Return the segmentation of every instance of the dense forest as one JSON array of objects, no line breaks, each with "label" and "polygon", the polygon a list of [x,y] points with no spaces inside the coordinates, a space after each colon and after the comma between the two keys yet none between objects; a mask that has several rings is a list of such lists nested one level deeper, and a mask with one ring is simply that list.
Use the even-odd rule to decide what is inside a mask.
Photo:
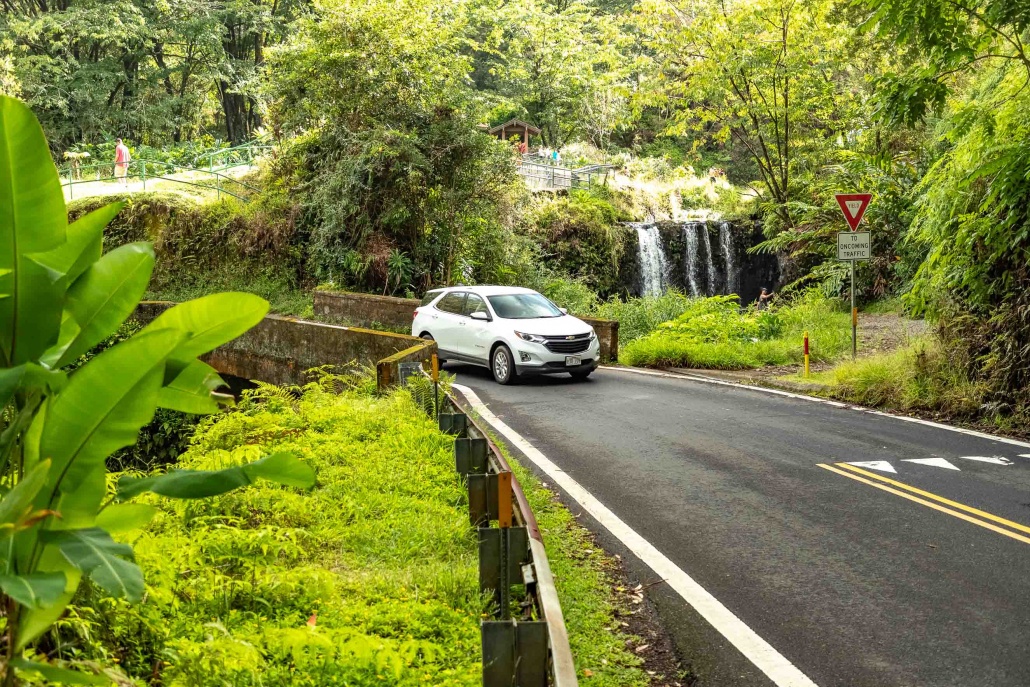
[{"label": "dense forest", "polygon": [[1030,217],[1030,94],[1029,13],[1026,3],[1007,0],[516,0],[52,0],[0,0],[0,91],[28,101],[45,128],[54,157],[123,139],[155,148],[261,139],[277,146],[261,177],[262,192],[228,231],[242,251],[281,255],[307,283],[328,282],[385,293],[417,292],[431,284],[471,280],[531,283],[567,278],[606,297],[615,291],[605,269],[624,249],[611,227],[649,211],[638,184],[540,199],[517,184],[512,147],[485,134],[481,127],[517,117],[540,126],[539,143],[582,161],[610,162],[629,178],[658,185],[718,167],[733,187],[716,202],[724,216],[760,220],[767,241],[758,248],[784,256],[793,288],[817,287],[832,297],[846,294],[846,265],[833,259],[834,233],[842,228],[833,193],[860,189],[875,194],[867,219],[874,238],[874,257],[859,269],[859,295],[866,300],[901,295],[910,312],[931,317],[954,362],[994,390],[989,402],[1002,409],[1025,404],[1030,371]]}]

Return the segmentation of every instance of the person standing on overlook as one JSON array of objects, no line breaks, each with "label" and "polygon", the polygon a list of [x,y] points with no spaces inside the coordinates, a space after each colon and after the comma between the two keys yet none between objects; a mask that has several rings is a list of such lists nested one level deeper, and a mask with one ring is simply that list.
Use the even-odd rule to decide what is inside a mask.
[{"label": "person standing on overlook", "polygon": [[121,184],[127,187],[128,183],[127,175],[129,163],[131,159],[128,147],[124,145],[123,140],[119,137],[116,141],[115,156],[115,176]]}]

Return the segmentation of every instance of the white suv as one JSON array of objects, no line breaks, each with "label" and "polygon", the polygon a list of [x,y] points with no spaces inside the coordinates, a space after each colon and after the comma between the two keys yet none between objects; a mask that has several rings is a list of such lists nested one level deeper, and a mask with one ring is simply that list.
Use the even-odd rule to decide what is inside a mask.
[{"label": "white suv", "polygon": [[586,379],[598,365],[600,350],[596,334],[591,326],[568,314],[542,295],[530,289],[498,286],[474,286],[437,289],[427,293],[414,313],[412,335],[437,341],[440,359],[464,362],[489,367],[496,381],[508,385],[524,375],[568,372],[576,379]]}]

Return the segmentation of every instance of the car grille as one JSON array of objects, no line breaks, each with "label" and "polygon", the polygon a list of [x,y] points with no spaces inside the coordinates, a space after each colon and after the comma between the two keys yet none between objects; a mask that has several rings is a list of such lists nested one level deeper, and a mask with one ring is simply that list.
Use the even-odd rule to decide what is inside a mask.
[{"label": "car grille", "polygon": [[587,350],[590,345],[590,333],[575,335],[571,338],[564,336],[549,336],[543,337],[547,340],[545,346],[551,353],[566,354],[571,354],[580,353]]}]

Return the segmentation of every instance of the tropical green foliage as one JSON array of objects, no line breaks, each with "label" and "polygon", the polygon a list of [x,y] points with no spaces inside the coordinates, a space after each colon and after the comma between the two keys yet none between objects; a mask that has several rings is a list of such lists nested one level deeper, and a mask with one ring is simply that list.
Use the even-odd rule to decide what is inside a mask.
[{"label": "tropical green foliage", "polygon": [[786,227],[794,224],[788,204],[792,197],[792,175],[821,159],[828,146],[854,129],[857,106],[846,67],[855,59],[851,29],[826,0],[737,0],[717,3],[706,0],[682,0],[675,2],[648,2],[641,13],[641,29],[655,48],[662,81],[657,95],[667,102],[683,104],[669,133],[680,134],[693,130],[721,142],[729,142],[745,151],[753,173],[744,180],[760,179],[763,196],[773,205],[774,215]]},{"label": "tropical green foliage", "polygon": [[125,205],[106,229],[106,243],[110,247],[141,241],[153,241],[156,262],[145,296],[149,300],[183,301],[220,290],[249,291],[269,301],[273,312],[300,315],[310,312],[311,298],[302,288],[314,282],[306,273],[301,248],[297,245],[295,220],[268,193],[258,201],[242,204],[233,199],[224,199],[220,202],[200,203],[173,193],[135,193],[74,201],[69,204],[69,215],[74,220],[103,206],[114,199]]},{"label": "tropical green foliage", "polygon": [[224,493],[263,477],[301,488],[314,482],[311,468],[289,453],[278,453],[247,463],[228,464],[217,470],[175,471],[142,479],[122,478],[113,499],[107,489],[105,459],[113,452],[134,443],[139,429],[152,420],[158,408],[197,414],[218,411],[221,381],[212,369],[196,357],[242,334],[264,316],[268,304],[253,295],[228,293],[209,296],[169,309],[146,327],[69,372],[67,368],[83,354],[112,335],[134,310],[147,286],[155,258],[149,243],[129,243],[102,255],[103,228],[121,209],[117,203],[93,211],[69,225],[58,179],[41,130],[30,110],[17,100],[0,95],[0,476],[4,488],[0,511],[3,538],[0,580],[6,610],[4,684],[15,684],[15,671],[50,670],[22,656],[23,652],[60,617],[85,578],[110,596],[138,602],[144,592],[144,581],[131,547],[110,537],[119,525],[143,525],[154,509],[127,502],[133,496],[148,491],[189,499]]},{"label": "tropical green foliage", "polygon": [[202,0],[73,0],[52,3],[39,0],[6,0],[0,17],[0,55],[10,60],[8,93],[22,96],[33,106],[55,148],[61,149],[75,142],[93,143],[121,136],[159,147],[214,131],[216,118],[221,122],[228,140],[238,143],[250,138],[262,119],[257,91],[266,49],[284,39],[288,22],[304,10],[308,0],[237,0],[215,4]]},{"label": "tropical green foliage", "polygon": [[620,351],[620,361],[630,365],[723,369],[739,369],[801,362],[803,355],[802,341],[805,331],[809,332],[812,361],[826,361],[834,359],[850,346],[850,317],[829,300],[815,292],[808,292],[790,304],[759,311],[751,307],[742,311],[736,296],[722,296],[692,299],[685,311],[674,320],[664,323],[648,335],[631,342]]},{"label": "tropical green foliage", "polygon": [[[478,271],[474,256],[490,250],[507,227],[507,209],[517,200],[511,149],[479,131],[467,78],[471,65],[462,52],[467,10],[465,3],[411,1],[395,3],[340,2],[319,4],[319,18],[299,22],[296,39],[273,56],[269,88],[273,98],[272,120],[278,130],[306,134],[297,138],[276,169],[298,196],[310,236],[307,249],[312,271],[320,280],[396,291],[467,279]],[[398,250],[411,260],[410,270],[391,270],[390,260]],[[311,79],[312,74],[347,73],[347,79]]]}]

